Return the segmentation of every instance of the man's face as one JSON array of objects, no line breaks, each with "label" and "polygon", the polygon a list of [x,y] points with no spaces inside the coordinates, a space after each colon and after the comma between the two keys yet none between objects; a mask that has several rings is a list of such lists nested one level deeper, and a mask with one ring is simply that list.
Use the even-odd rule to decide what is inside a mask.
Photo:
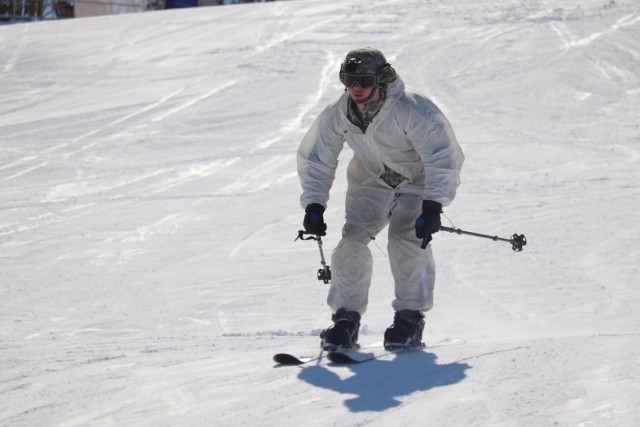
[{"label": "man's face", "polygon": [[370,97],[372,90],[374,90],[374,86],[363,88],[355,81],[352,86],[346,89],[354,102],[358,103],[362,103]]}]

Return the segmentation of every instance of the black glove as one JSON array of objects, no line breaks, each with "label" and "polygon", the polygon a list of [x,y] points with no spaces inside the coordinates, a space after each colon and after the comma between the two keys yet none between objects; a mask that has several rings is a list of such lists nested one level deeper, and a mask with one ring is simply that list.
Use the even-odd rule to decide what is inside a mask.
[{"label": "black glove", "polygon": [[426,200],[422,204],[422,213],[416,220],[415,224],[416,236],[421,239],[431,240],[431,235],[439,231],[441,226],[441,222],[440,215],[442,211],[442,204],[434,201]]},{"label": "black glove", "polygon": [[326,234],[327,225],[324,222],[323,214],[325,210],[323,206],[317,203],[312,203],[307,206],[305,210],[306,213],[304,218],[303,225],[307,233],[314,234],[320,236],[325,236]]}]

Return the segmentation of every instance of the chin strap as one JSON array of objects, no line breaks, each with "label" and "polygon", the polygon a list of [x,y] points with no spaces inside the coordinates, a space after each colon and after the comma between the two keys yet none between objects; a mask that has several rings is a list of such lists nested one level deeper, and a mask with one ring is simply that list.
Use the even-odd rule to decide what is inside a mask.
[{"label": "chin strap", "polygon": [[377,84],[376,84],[371,91],[369,96],[360,102],[356,102],[356,104],[366,104],[371,101],[371,100],[379,90],[380,88],[381,87]]}]

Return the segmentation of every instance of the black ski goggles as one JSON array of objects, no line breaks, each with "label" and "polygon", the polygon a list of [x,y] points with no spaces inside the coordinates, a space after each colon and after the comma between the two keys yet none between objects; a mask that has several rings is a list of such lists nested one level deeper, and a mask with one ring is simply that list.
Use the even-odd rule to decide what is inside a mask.
[{"label": "black ski goggles", "polygon": [[377,81],[376,75],[372,74],[354,74],[342,73],[341,81],[347,88],[351,88],[356,82],[361,88],[367,88],[372,87],[376,85]]}]

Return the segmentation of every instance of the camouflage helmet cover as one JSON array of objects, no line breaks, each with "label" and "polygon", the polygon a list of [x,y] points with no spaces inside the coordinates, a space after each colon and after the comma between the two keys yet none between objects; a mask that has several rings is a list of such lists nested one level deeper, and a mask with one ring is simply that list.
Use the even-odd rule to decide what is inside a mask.
[{"label": "camouflage helmet cover", "polygon": [[397,79],[395,71],[386,60],[382,52],[376,49],[367,47],[350,50],[346,56],[344,61],[341,65],[340,74],[340,80],[344,83],[343,75],[346,73],[351,74],[369,74],[377,76],[377,83],[389,83]]}]

